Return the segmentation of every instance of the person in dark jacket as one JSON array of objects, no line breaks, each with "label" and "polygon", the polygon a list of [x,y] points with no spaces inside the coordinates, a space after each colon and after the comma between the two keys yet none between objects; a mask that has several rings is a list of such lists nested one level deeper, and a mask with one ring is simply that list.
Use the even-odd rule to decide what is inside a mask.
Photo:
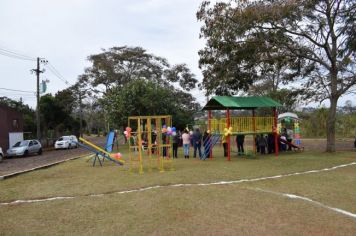
[{"label": "person in dark jacket", "polygon": [[200,131],[198,127],[193,133],[193,138],[192,136],[194,151],[193,157],[196,158],[196,153],[198,149],[200,159],[202,156],[201,150],[202,134],[201,135]]},{"label": "person in dark jacket", "polygon": [[179,141],[179,137],[177,132],[173,132],[172,135],[173,152],[173,158],[177,158],[178,147]]},{"label": "person in dark jacket", "polygon": [[270,133],[271,134],[268,134],[267,142],[268,144],[268,153],[270,154],[274,152],[275,152],[275,140],[274,135]]},{"label": "person in dark jacket", "polygon": [[151,134],[151,141],[152,147],[151,152],[153,155],[156,151],[157,153],[157,146],[156,144],[157,134],[155,130],[153,130]]},{"label": "person in dark jacket", "polygon": [[255,142],[256,152],[259,153],[260,151],[260,147],[258,142],[259,140],[260,135],[257,134],[255,138]]},{"label": "person in dark jacket", "polygon": [[243,155],[244,153],[244,142],[245,136],[241,134],[239,134],[236,136],[236,140],[238,151],[238,155]]},{"label": "person in dark jacket", "polygon": [[264,136],[262,135],[264,134],[260,135],[258,139],[258,143],[261,155],[262,154],[266,154],[265,149],[267,145],[267,142]]},{"label": "person in dark jacket", "polygon": [[[168,144],[167,143],[167,134],[166,132],[162,132],[162,145]],[[163,157],[167,157],[167,147],[164,146],[163,149]]]}]

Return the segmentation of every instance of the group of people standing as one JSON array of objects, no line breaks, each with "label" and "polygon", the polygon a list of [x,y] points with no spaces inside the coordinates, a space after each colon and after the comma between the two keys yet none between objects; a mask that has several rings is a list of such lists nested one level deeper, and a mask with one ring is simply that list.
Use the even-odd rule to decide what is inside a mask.
[{"label": "group of people standing", "polygon": [[[178,147],[182,145],[185,159],[189,159],[190,155],[190,147],[193,147],[193,158],[196,158],[198,154],[200,159],[203,160],[210,157],[211,149],[213,145],[213,139],[209,131],[205,131],[203,135],[198,128],[193,129],[195,130],[190,131],[186,128],[183,132],[177,131],[172,134],[172,142],[173,158],[178,158]],[[256,135],[254,140],[257,152],[263,155],[269,153],[267,154],[275,153],[275,139],[274,135],[270,133],[271,134],[260,134]],[[284,129],[278,139],[279,150],[283,151],[287,151],[287,146],[286,142],[291,142],[292,140],[293,134]],[[245,139],[245,135],[239,134],[235,137],[238,153],[238,155],[245,155],[244,145]],[[221,141],[223,146],[224,152],[224,157],[228,157],[228,151],[227,136],[223,135]],[[168,138],[166,133],[162,133],[162,144],[166,144]],[[153,131],[151,138],[153,144],[156,140],[156,135]],[[167,156],[167,149],[165,146],[163,149],[163,156]],[[288,150],[291,150],[291,146],[288,144]],[[151,150],[154,152],[154,149]]]},{"label": "group of people standing", "polygon": [[[198,154],[200,159],[205,159],[209,157],[210,156],[211,142],[211,136],[209,132],[210,131],[205,131],[203,135],[200,131],[198,127],[192,131],[188,131],[188,129],[184,129],[182,136],[181,135],[183,149],[184,157],[185,159],[189,159],[190,155],[189,153],[190,149],[190,147],[193,147],[193,158],[196,158]],[[175,151],[175,145],[174,138],[173,141],[173,153],[177,153],[177,151]],[[173,157],[177,157],[176,154],[173,154]],[[177,148],[179,146],[177,145],[176,145]],[[203,148],[203,153],[202,150],[202,146]]]},{"label": "group of people standing", "polygon": [[[198,153],[200,159],[205,159],[209,157],[210,156],[211,142],[211,136],[209,132],[210,131],[205,131],[203,135],[201,133],[198,127],[194,131],[193,131],[188,132],[187,128],[182,135],[183,143],[184,155],[186,159],[189,159],[189,147],[192,146],[194,151],[193,154],[193,158],[196,158]],[[204,148],[204,152],[202,152],[202,145]]]},{"label": "group of people standing", "polygon": [[273,134],[269,134],[267,135],[259,134],[261,135],[256,135],[255,139],[256,151],[261,154],[263,155],[267,153],[270,154],[275,152],[275,138]]},{"label": "group of people standing", "polygon": [[[269,134],[265,136],[262,134],[260,135],[256,135],[255,139],[255,143],[257,152],[262,154],[266,154],[266,152],[271,153],[275,152],[275,145],[274,136],[273,134]],[[243,134],[238,134],[235,139],[239,156],[245,154],[244,145],[245,139],[245,135]],[[228,137],[224,136],[222,138],[222,142],[224,150],[224,157],[228,157],[228,151],[227,138]]]},{"label": "group of people standing", "polygon": [[[201,150],[202,146],[202,142],[205,147],[210,138],[210,134],[206,131],[203,136],[198,128],[193,131],[188,132],[188,129],[184,129],[183,133],[179,132],[175,132],[171,135],[172,137],[172,142],[173,158],[178,158],[178,148],[182,143],[184,156],[185,159],[189,159],[190,154],[189,153],[190,147],[191,145],[194,149],[194,158],[196,158],[198,152],[200,159],[202,159],[205,157],[209,156],[210,150],[210,145],[204,149],[204,155]],[[162,133],[162,144],[166,144],[167,142],[167,135],[166,133]],[[167,149],[165,146],[163,149],[163,156],[167,156]],[[152,142],[154,143],[156,139],[156,137],[152,137]]]}]

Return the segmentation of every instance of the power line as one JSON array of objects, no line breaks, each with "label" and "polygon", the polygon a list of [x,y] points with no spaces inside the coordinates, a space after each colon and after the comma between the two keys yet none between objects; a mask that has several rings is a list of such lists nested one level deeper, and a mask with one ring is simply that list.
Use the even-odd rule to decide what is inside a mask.
[{"label": "power line", "polygon": [[0,90],[0,94],[12,96],[35,96],[35,93],[31,94],[27,93],[19,93],[13,92],[3,91],[5,92],[1,91]]},{"label": "power line", "polygon": [[15,59],[23,60],[28,61],[34,61],[34,60],[27,58],[20,57],[15,55],[10,54],[0,51],[0,55],[1,55]]},{"label": "power line", "polygon": [[35,93],[35,91],[31,91],[19,90],[14,89],[2,88],[0,87],[1,90],[13,91],[16,92],[31,93]]},{"label": "power line", "polygon": [[11,51],[6,49],[0,48],[0,50],[4,53],[10,54],[20,57],[26,58],[31,60],[35,60],[35,58],[33,57],[18,53]]},{"label": "power line", "polygon": [[25,99],[34,100],[37,98],[34,96],[31,97],[27,96],[20,96],[8,95],[4,95],[0,93],[0,98],[3,97],[3,98],[16,99],[21,99],[19,98]]},{"label": "power line", "polygon": [[46,68],[48,68],[52,73],[53,74],[59,79],[67,85],[70,83],[61,75],[61,74],[49,61],[46,66]]},{"label": "power line", "polygon": [[16,59],[32,61],[33,61],[37,60],[33,57],[29,56],[19,53],[9,50],[2,48],[0,48],[0,55],[6,56],[9,57]]}]

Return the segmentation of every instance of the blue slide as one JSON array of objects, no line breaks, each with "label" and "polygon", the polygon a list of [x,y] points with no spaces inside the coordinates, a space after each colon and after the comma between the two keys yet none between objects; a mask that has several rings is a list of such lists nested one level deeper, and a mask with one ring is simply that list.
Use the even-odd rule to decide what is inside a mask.
[{"label": "blue slide", "polygon": [[209,148],[209,150],[213,150],[211,149],[217,144],[221,137],[220,133],[215,133],[211,135],[210,140],[210,141],[205,143],[204,146],[204,151],[202,156],[202,160],[203,158],[204,160],[208,158],[209,158],[210,152],[208,153],[205,152],[206,149]]},{"label": "blue slide", "polygon": [[105,150],[110,153],[113,151],[114,141],[114,131],[110,131],[108,135],[107,134],[106,145]]}]

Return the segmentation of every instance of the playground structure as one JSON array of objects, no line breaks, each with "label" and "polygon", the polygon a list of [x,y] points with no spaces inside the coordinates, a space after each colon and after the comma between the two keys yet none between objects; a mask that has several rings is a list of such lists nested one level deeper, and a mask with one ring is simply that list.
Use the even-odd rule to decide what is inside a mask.
[{"label": "playground structure", "polygon": [[[242,97],[220,96],[215,96],[210,99],[203,109],[208,111],[208,120],[207,129],[213,134],[220,134],[221,136],[225,136],[227,144],[227,160],[231,161],[231,136],[236,135],[253,135],[253,139],[254,141],[257,134],[266,134],[270,133],[274,135],[274,143],[278,144],[279,138],[278,139],[277,118],[277,107],[283,106],[281,104],[268,97]],[[251,116],[245,117],[231,117],[230,114],[231,110],[251,110]],[[272,116],[256,117],[255,112],[257,108],[268,108],[272,110]],[[226,110],[226,117],[218,119],[217,118],[213,119],[212,114],[214,110]],[[278,145],[275,144],[275,149],[276,157],[278,157]],[[210,158],[212,158],[212,149],[213,145],[211,145],[210,152]]]},{"label": "playground structure", "polygon": [[93,162],[93,168],[95,165],[97,160],[99,163],[101,167],[105,159],[113,162],[119,165],[124,165],[125,161],[121,159],[121,154],[119,153],[111,153],[114,141],[114,132],[110,132],[107,136],[106,144],[105,148],[98,147],[98,146],[92,143],[91,142],[80,137],[79,139],[82,143],[78,142],[77,144],[83,148],[87,149],[95,154]]},{"label": "playground structure", "polygon": [[141,175],[144,171],[144,166],[147,161],[149,170],[150,172],[155,166],[162,172],[168,169],[174,170],[173,164],[172,145],[172,139],[170,134],[172,133],[172,116],[168,115],[162,115],[160,116],[133,116],[128,118],[128,127],[125,134],[129,141],[129,154],[130,172],[132,172],[136,167]]},{"label": "playground structure", "polygon": [[301,145],[300,127],[299,122],[300,120],[296,113],[285,112],[287,113],[279,114],[278,117],[278,122],[277,129],[280,134],[285,133],[283,134],[288,135],[288,131],[292,132],[294,143],[286,142],[286,144],[296,149],[303,150],[305,149],[299,145]]}]

